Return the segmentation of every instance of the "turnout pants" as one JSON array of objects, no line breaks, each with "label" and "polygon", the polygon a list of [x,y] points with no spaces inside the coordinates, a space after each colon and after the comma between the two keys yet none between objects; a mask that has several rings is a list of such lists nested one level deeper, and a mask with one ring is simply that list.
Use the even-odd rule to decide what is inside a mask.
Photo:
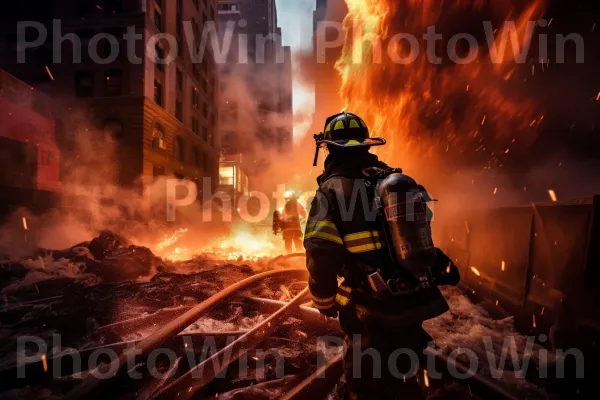
[{"label": "turnout pants", "polygon": [[300,252],[304,250],[303,246],[303,242],[302,231],[299,229],[289,229],[283,231],[283,239],[285,244],[286,252],[291,254],[295,250],[296,252]]},{"label": "turnout pants", "polygon": [[395,399],[426,399],[418,380],[423,381],[422,371],[419,367],[424,360],[423,351],[432,340],[431,336],[423,329],[421,325],[401,328],[394,328],[364,324],[357,318],[355,313],[347,312],[340,313],[340,322],[346,334],[346,347],[344,360],[345,390],[345,399],[357,400],[376,399],[380,400]]}]

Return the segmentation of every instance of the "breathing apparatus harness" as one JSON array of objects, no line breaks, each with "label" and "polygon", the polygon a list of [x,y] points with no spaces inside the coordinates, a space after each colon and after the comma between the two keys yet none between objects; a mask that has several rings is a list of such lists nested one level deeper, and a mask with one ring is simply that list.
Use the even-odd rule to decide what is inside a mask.
[{"label": "breathing apparatus harness", "polygon": [[385,169],[377,167],[370,167],[362,170],[365,179],[369,198],[372,198],[377,209],[377,221],[383,233],[388,254],[391,265],[391,269],[393,277],[386,280],[383,276],[380,269],[373,273],[370,273],[367,277],[367,281],[375,297],[394,296],[399,296],[425,290],[435,285],[435,279],[430,271],[423,276],[416,277],[400,265],[394,252],[394,245],[388,223],[386,223],[386,217],[384,204],[382,201],[380,190],[380,184],[388,177],[393,174],[401,174],[404,172],[399,168],[389,168]]}]

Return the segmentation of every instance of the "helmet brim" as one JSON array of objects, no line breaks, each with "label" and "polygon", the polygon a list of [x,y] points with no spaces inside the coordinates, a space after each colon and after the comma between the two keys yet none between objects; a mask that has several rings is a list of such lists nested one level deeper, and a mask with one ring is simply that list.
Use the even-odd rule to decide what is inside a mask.
[{"label": "helmet brim", "polygon": [[316,143],[320,146],[325,145],[331,145],[340,148],[349,148],[366,147],[370,147],[381,146],[386,144],[386,140],[383,138],[368,138],[364,139],[357,139],[335,140],[321,140]]}]

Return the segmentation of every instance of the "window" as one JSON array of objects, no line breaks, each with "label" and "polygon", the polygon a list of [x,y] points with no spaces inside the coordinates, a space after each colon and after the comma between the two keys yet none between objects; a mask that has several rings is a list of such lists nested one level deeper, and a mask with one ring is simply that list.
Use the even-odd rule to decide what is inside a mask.
[{"label": "window", "polygon": [[94,97],[94,79],[92,71],[81,71],[76,74],[75,81],[76,89],[75,87],[77,97],[85,98],[86,97]]},{"label": "window", "polygon": [[181,162],[185,162],[185,147],[184,142],[182,138],[178,136],[175,140],[174,143],[174,149],[173,149],[175,157]]},{"label": "window", "polygon": [[165,54],[164,49],[157,44],[155,46],[155,60],[156,68],[160,71],[164,71],[164,66]]},{"label": "window", "polygon": [[155,10],[154,15],[154,23],[157,29],[162,32],[163,28],[162,20],[162,16],[159,12]]},{"label": "window", "polygon": [[[233,186],[234,184],[234,178],[235,172],[234,174],[235,167],[231,166],[221,166],[219,169],[219,185],[228,186]],[[204,161],[204,168],[202,168],[206,171],[207,162],[206,164]]]},{"label": "window", "polygon": [[105,72],[105,96],[122,96],[122,70],[109,70]]},{"label": "window", "polygon": [[206,127],[203,127],[202,132],[202,139],[206,142],[208,142],[208,131]]},{"label": "window", "polygon": [[193,87],[195,88],[192,88],[192,106],[197,109],[199,104],[199,94],[197,88]]},{"label": "window", "polygon": [[183,89],[183,72],[180,70],[182,69],[177,68],[176,74],[177,88],[180,91],[184,90]]},{"label": "window", "polygon": [[176,102],[176,106],[175,115],[178,120],[182,122],[183,122],[183,117],[182,104],[178,99]]},{"label": "window", "polygon": [[192,154],[193,156],[193,162],[196,167],[200,168],[201,166],[201,161],[200,150],[196,147],[195,147]]},{"label": "window", "polygon": [[192,130],[194,134],[198,135],[199,133],[199,122],[197,118],[196,117],[192,117]]},{"label": "window", "polygon": [[153,136],[153,140],[152,144],[154,148],[159,148],[165,150],[166,150],[165,133],[165,129],[163,125],[157,122],[154,126]]},{"label": "window", "polygon": [[161,83],[157,80],[155,80],[154,83],[154,99],[155,103],[162,107],[163,105],[163,87]]}]

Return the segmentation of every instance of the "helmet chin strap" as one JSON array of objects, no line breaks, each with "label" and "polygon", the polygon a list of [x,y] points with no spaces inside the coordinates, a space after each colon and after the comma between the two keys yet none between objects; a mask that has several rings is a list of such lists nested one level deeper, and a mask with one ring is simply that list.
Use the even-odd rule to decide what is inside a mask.
[{"label": "helmet chin strap", "polygon": [[316,146],[315,153],[314,157],[313,166],[317,166],[318,162],[319,152],[319,147],[321,147],[317,144]]},{"label": "helmet chin strap", "polygon": [[322,132],[318,134],[316,134],[313,136],[315,140],[316,146],[314,159],[313,164],[313,166],[317,166],[318,162],[319,153],[320,145],[321,145],[320,141],[322,141],[324,137],[324,135]]}]

